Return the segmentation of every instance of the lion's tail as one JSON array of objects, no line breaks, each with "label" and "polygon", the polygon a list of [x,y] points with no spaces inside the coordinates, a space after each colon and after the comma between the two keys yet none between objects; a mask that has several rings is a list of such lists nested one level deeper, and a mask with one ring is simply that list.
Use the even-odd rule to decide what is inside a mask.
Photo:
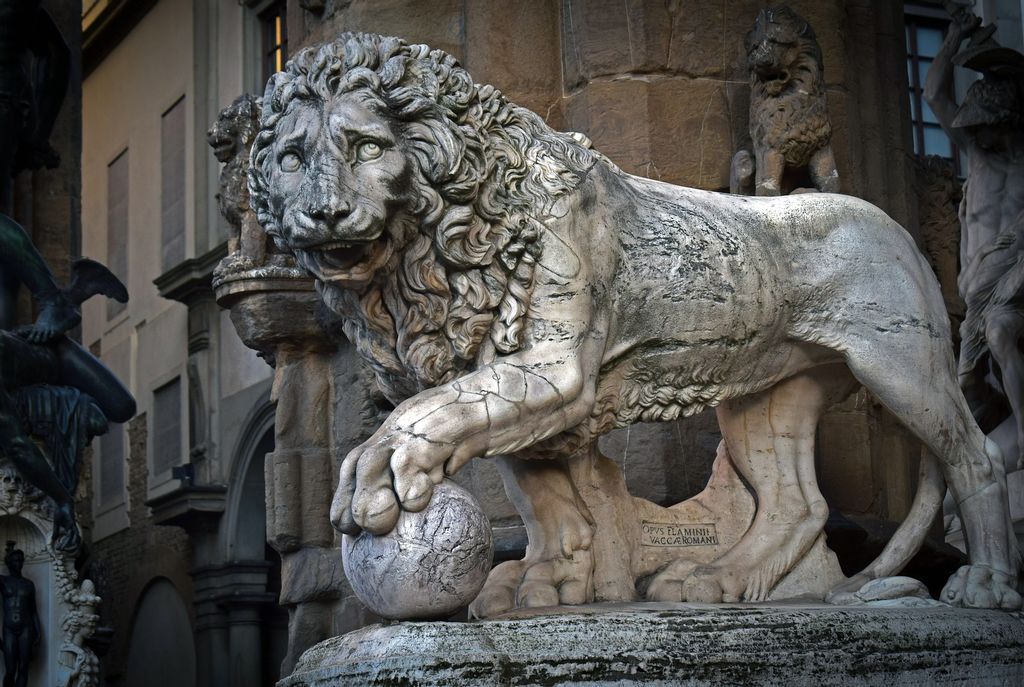
[{"label": "lion's tail", "polygon": [[841,591],[852,592],[851,583],[858,588],[869,581],[894,575],[903,569],[920,548],[943,502],[946,484],[939,467],[938,459],[929,451],[925,451],[921,460],[919,474],[918,489],[908,514],[877,558],[859,573],[832,591],[829,596]]}]

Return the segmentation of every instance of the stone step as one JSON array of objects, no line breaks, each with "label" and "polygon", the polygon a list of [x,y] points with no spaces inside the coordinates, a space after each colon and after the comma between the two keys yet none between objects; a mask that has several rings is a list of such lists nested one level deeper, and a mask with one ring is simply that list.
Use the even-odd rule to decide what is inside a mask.
[{"label": "stone step", "polygon": [[371,626],[318,644],[302,656],[294,674],[278,683],[278,687],[318,687],[350,685],[649,685],[841,685],[888,686],[954,684],[1005,687],[1024,684],[1024,614],[943,607],[864,606],[850,607],[796,604],[743,604],[723,605],[636,603],[546,608],[474,623],[408,622]]}]

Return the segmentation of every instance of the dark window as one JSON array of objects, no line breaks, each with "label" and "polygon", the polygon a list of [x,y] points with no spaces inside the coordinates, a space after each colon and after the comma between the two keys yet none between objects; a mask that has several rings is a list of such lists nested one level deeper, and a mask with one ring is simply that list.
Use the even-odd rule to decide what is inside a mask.
[{"label": "dark window", "polygon": [[100,509],[104,510],[122,503],[124,496],[124,474],[125,452],[123,425],[112,423],[107,433],[100,437],[99,495]]},{"label": "dark window", "polygon": [[942,128],[933,112],[923,98],[923,91],[928,71],[944,39],[949,20],[933,14],[917,14],[910,7],[905,17],[908,79],[913,131],[914,152],[918,155],[936,155],[953,161],[959,173],[959,164],[957,150]]},{"label": "dark window", "polygon": [[185,260],[185,101],[182,97],[161,117],[161,267],[164,272]]},{"label": "dark window", "polygon": [[263,82],[269,79],[272,74],[283,70],[288,56],[287,45],[286,1],[280,0],[273,4],[259,15],[262,33]]},{"label": "dark window", "polygon": [[[107,267],[123,282],[128,284],[128,241],[129,209],[129,161],[128,150],[126,149],[108,165]],[[123,312],[126,306],[112,299],[107,299],[107,316],[109,320]]]},{"label": "dark window", "polygon": [[154,408],[153,471],[157,476],[180,464],[182,456],[182,436],[181,419],[182,386],[180,377],[154,392]]}]

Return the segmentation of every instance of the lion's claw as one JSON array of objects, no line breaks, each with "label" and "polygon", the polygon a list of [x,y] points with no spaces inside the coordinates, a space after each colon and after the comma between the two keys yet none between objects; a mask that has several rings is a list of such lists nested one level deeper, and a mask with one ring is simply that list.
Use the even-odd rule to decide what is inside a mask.
[{"label": "lion's claw", "polygon": [[396,491],[399,496],[403,509],[413,512],[420,511],[427,507],[432,497],[435,482],[426,474],[422,472],[416,472],[411,478],[401,479],[396,475],[395,480]]},{"label": "lion's claw", "polygon": [[402,510],[414,512],[423,510],[430,502],[435,486],[444,478],[443,465],[451,453],[445,445],[422,440],[414,435],[390,429],[350,452],[342,464],[338,486],[332,503],[331,520],[337,530],[349,535],[357,535],[362,529],[378,535],[385,534],[393,529]]},{"label": "lion's claw", "polygon": [[384,487],[362,493],[358,491],[354,500],[352,508],[354,519],[362,528],[376,535],[382,535],[391,531],[397,523],[400,512],[400,507],[393,491],[389,488]]},{"label": "lion's claw", "polygon": [[980,565],[968,565],[960,568],[948,581],[939,598],[944,602],[954,606],[973,608],[996,608],[1006,610],[1019,610],[1022,606],[1022,598],[1015,588],[1014,579],[1008,574]]}]

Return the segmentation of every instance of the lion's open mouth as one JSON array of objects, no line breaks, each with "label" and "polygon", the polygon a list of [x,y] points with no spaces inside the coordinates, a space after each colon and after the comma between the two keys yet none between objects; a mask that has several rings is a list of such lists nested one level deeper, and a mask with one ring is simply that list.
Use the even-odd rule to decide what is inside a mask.
[{"label": "lion's open mouth", "polygon": [[345,283],[358,283],[368,281],[391,255],[390,242],[386,240],[375,240],[371,241],[355,242],[340,241],[327,243],[301,251],[296,251],[296,255],[302,264],[319,279],[326,282]]},{"label": "lion's open mouth", "polygon": [[367,253],[368,243],[352,244],[345,242],[336,242],[318,247],[313,253],[319,265],[334,270],[348,270],[360,262]]}]

